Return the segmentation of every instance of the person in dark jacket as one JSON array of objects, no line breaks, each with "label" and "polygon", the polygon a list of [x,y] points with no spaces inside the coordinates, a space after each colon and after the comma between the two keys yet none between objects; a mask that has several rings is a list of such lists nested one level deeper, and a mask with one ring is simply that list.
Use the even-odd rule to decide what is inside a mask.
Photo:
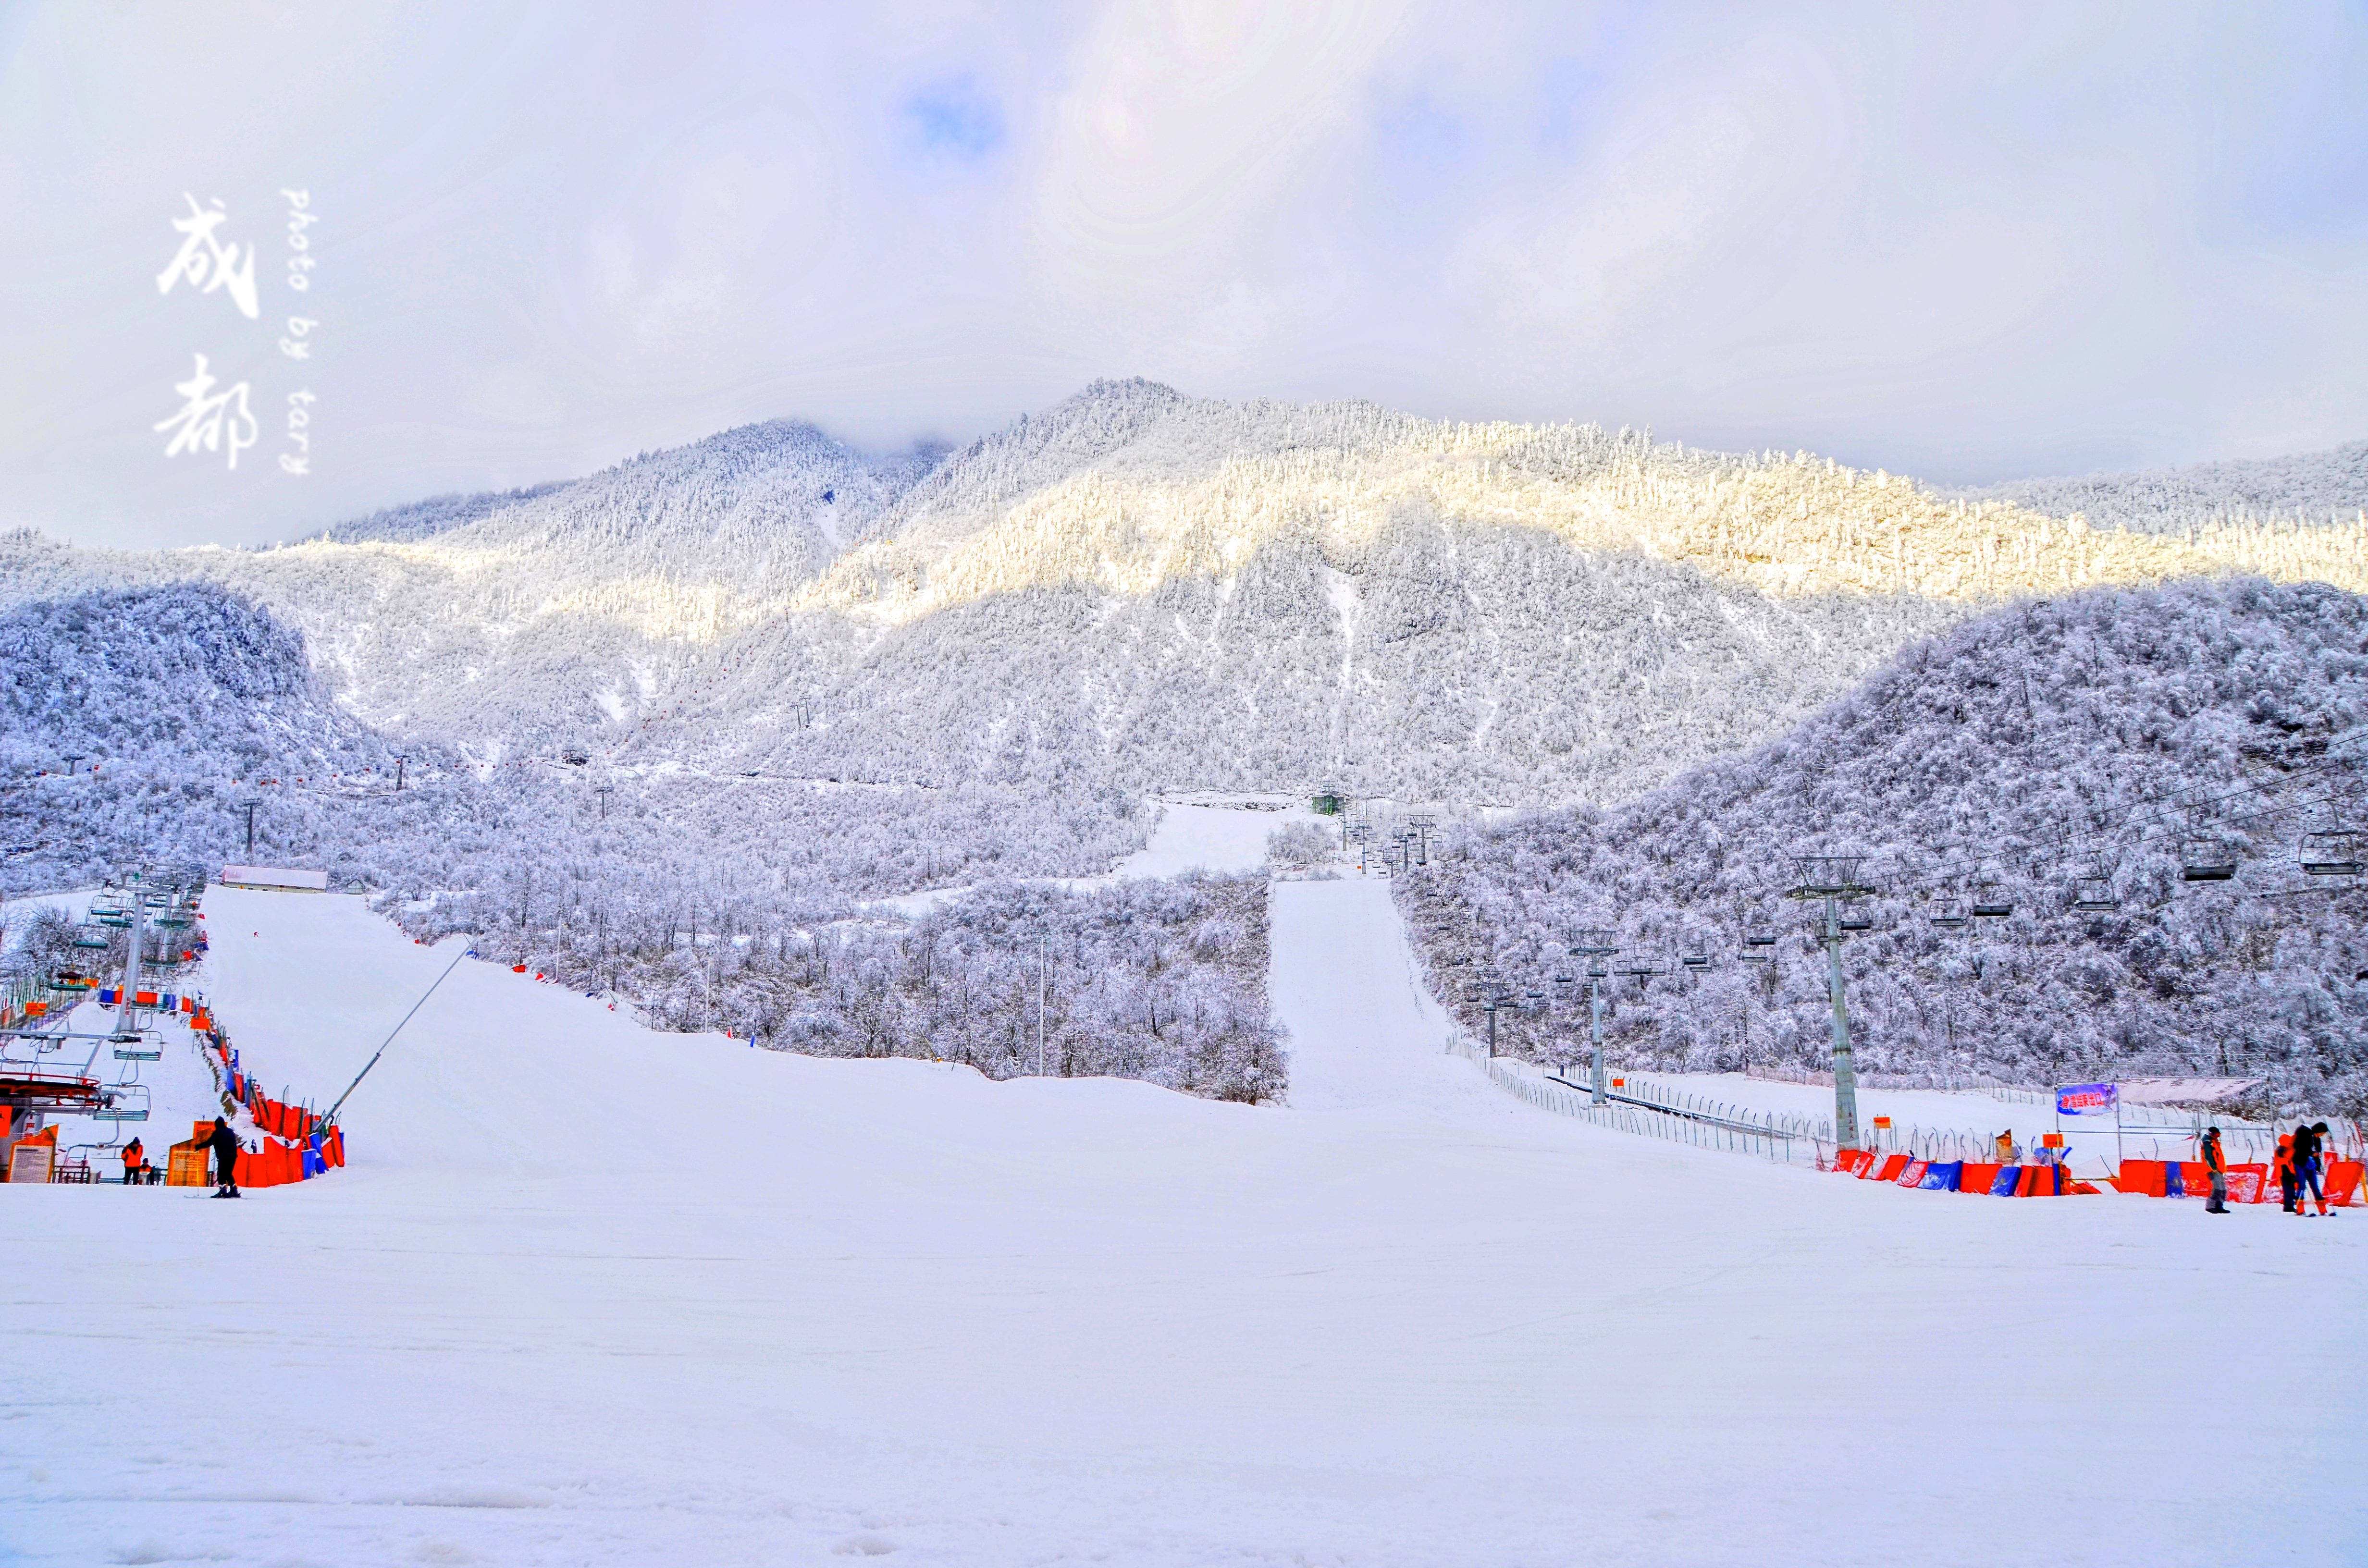
[{"label": "person in dark jacket", "polygon": [[225,1118],[218,1120],[209,1142],[215,1164],[218,1190],[215,1196],[221,1198],[240,1198],[235,1180],[235,1163],[243,1146],[230,1120]]},{"label": "person in dark jacket", "polygon": [[2294,1135],[2291,1157],[2295,1190],[2294,1213],[2310,1218],[2305,1194],[2317,1200],[2319,1216],[2324,1217],[2328,1208],[2320,1182],[2320,1138],[2316,1127],[2306,1124],[2298,1126]]},{"label": "person in dark jacket", "polygon": [[2201,1141],[2200,1157],[2206,1169],[2209,1182],[2209,1193],[2205,1212],[2224,1214],[2229,1211],[2226,1207],[2226,1181],[2220,1131],[2215,1125],[2207,1128]]},{"label": "person in dark jacket", "polygon": [[2307,1156],[2297,1160],[2297,1211],[2302,1212],[2302,1195],[2305,1186],[2317,1205],[2317,1217],[2329,1217],[2331,1210],[2323,1188],[2323,1177],[2329,1131],[2328,1123],[2321,1121],[2297,1131],[2297,1153],[2301,1153],[2302,1139],[2308,1138]]}]

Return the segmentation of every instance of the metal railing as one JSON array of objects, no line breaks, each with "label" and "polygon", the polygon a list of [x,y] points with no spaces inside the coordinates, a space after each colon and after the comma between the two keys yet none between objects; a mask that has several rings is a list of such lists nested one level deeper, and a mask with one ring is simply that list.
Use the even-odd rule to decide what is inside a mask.
[{"label": "metal railing", "polygon": [[1482,1045],[1459,1032],[1449,1035],[1444,1049],[1479,1064],[1493,1082],[1539,1108],[1618,1131],[1700,1147],[1756,1155],[1774,1162],[1826,1167],[1831,1164],[1832,1144],[1788,1124],[1751,1116],[1718,1116],[1622,1096],[1600,1107],[1592,1104],[1590,1094],[1562,1081],[1524,1071],[1509,1058],[1491,1056]]}]

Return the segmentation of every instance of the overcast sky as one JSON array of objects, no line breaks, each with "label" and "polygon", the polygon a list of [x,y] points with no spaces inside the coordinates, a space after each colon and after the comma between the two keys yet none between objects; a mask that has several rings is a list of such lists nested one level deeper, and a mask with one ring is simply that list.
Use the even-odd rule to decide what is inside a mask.
[{"label": "overcast sky", "polygon": [[[0,3],[0,520],[96,543],[250,542],[426,494],[562,478],[758,417],[801,416],[867,447],[971,437],[1106,376],[1144,374],[1207,396],[1372,399],[1428,415],[1626,423],[1702,446],[1801,448],[1949,482],[2290,452],[2368,436],[2368,17],[2362,6],[1571,5],[920,5],[279,4]],[[202,353],[218,399],[245,384],[255,442],[230,470],[223,437],[167,458]],[[290,247],[291,188],[313,220]],[[237,298],[251,254],[256,316]]]}]

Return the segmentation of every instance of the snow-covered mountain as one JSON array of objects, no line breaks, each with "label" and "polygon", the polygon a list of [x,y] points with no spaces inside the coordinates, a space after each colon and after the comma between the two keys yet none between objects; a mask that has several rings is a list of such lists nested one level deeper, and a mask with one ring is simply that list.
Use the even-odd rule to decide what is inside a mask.
[{"label": "snow-covered mountain", "polygon": [[2355,442],[2327,450],[2261,460],[2226,460],[2159,470],[2075,477],[2031,479],[1954,492],[1969,499],[2003,501],[2060,517],[2080,516],[2097,526],[2172,533],[2240,518],[2292,520],[2310,527],[2357,522],[2368,503],[2368,442]]},{"label": "snow-covered mountain", "polygon": [[1160,782],[1288,789],[1334,781],[1361,792],[1522,802],[1628,799],[1688,766],[1772,735],[1869,673],[1906,642],[2019,596],[2235,571],[2368,587],[2367,529],[2215,526],[2174,539],[2069,524],[2000,503],[1968,504],[1801,454],[1720,455],[1592,427],[1439,424],[1362,404],[1223,403],[1143,381],[1105,382],[957,452],[869,460],[807,425],[756,425],[557,487],[421,504],[276,551],[70,551],[22,534],[0,541],[0,578],[18,599],[93,585],[203,577],[253,597],[304,633],[317,666],[347,710],[391,733],[438,740],[483,762],[577,746],[625,764],[786,772],[890,784],[1057,780],[1133,792]]},{"label": "snow-covered mountain", "polygon": [[[1624,1062],[1727,1071],[1749,1062],[1822,1066],[1828,1026],[1824,960],[1803,906],[1787,902],[1796,852],[1861,852],[1873,929],[1846,943],[1849,994],[1863,1068],[1898,1072],[1979,1070],[2030,1083],[2147,1074],[2265,1073],[2288,1104],[2368,1103],[2367,884],[2304,872],[2303,835],[2340,826],[2364,830],[2355,847],[2321,854],[2329,862],[2368,852],[2368,599],[2318,585],[2278,586],[2255,580],[2094,593],[1998,612],[1910,649],[1863,686],[1771,744],[1696,769],[1620,810],[1549,812],[1463,836],[1397,886],[1440,993],[1477,1024],[1464,983],[1486,971],[1551,993],[1579,926],[1613,927],[1622,949],[1662,971],[1646,991],[1621,973],[1611,1036]],[[1503,1045],[1550,1061],[1584,1024],[1583,1008],[1499,1017]],[[1740,962],[1750,932],[1776,935],[1770,965]],[[2236,863],[2226,882],[2186,881],[2186,864]],[[2012,904],[2006,919],[1968,917],[1985,901]]]},{"label": "snow-covered mountain", "polygon": [[[244,848],[243,802],[268,789],[282,800],[261,822],[263,846],[317,845],[324,800],[374,792],[392,780],[398,749],[335,707],[310,666],[302,640],[268,612],[208,585],[182,584],[157,588],[98,592],[18,606],[0,615],[0,835],[8,845],[7,881],[15,887],[69,886],[141,860],[216,862]],[[416,756],[414,778],[425,779],[434,764],[426,753]]]}]

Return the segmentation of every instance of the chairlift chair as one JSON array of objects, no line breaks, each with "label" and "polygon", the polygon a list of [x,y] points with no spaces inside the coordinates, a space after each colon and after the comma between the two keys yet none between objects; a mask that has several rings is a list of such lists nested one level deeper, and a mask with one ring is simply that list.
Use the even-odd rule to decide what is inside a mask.
[{"label": "chairlift chair", "polygon": [[94,1120],[121,1122],[131,1121],[146,1122],[150,1114],[149,1091],[144,1085],[117,1085],[101,1089],[101,1103],[88,1113]]},{"label": "chairlift chair", "polygon": [[2181,881],[2188,882],[2221,882],[2232,880],[2237,868],[2233,852],[2218,842],[2208,839],[2189,839],[2182,846],[2181,865]]},{"label": "chairlift chair", "polygon": [[1971,915],[1977,919],[1991,919],[2007,917],[2013,913],[2014,905],[2010,897],[1996,882],[1985,882],[1978,888],[1971,905]]},{"label": "chairlift chair", "polygon": [[2363,871],[2363,863],[2360,858],[2359,835],[2346,830],[2310,832],[2304,836],[2299,855],[2303,871],[2310,876],[2358,878]]},{"label": "chairlift chair", "polygon": [[144,1034],[118,1038],[113,1043],[112,1053],[115,1060],[121,1061],[142,1062],[161,1060],[163,1053],[161,1039]]},{"label": "chairlift chair", "polygon": [[2120,907],[2122,901],[2115,892],[2111,877],[2100,875],[2081,876],[2076,886],[2073,906],[2076,910],[2096,912],[2109,911]]},{"label": "chairlift chair", "polygon": [[74,948],[99,950],[103,950],[110,945],[110,939],[107,927],[95,923],[85,923],[74,926],[72,941]]},{"label": "chairlift chair", "polygon": [[1953,929],[1964,926],[1968,922],[1966,904],[1963,899],[1943,899],[1939,910],[1930,916],[1930,925],[1943,928]]}]

